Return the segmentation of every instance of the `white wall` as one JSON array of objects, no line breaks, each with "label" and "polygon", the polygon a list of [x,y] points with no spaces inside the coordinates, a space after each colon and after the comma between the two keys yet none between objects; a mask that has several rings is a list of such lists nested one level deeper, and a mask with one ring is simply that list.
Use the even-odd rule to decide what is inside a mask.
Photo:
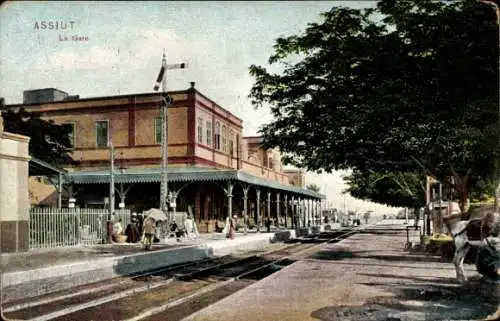
[{"label": "white wall", "polygon": [[29,171],[29,153],[28,149],[29,137],[8,133],[3,131],[3,120],[0,113],[0,228],[3,232],[0,239],[2,251],[23,251],[28,250],[29,234],[29,212],[30,208],[28,183]]}]

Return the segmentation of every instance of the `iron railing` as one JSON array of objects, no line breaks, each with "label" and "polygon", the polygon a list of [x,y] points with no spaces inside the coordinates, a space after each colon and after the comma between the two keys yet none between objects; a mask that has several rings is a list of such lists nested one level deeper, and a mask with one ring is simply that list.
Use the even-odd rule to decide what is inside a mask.
[{"label": "iron railing", "polygon": [[[105,209],[57,208],[35,208],[30,209],[30,248],[34,249],[45,248],[52,248],[85,245],[99,244],[103,241],[106,230],[106,223],[109,210]],[[115,210],[114,222],[122,219],[122,227],[125,228],[130,221],[131,217],[130,210],[125,209]]]}]

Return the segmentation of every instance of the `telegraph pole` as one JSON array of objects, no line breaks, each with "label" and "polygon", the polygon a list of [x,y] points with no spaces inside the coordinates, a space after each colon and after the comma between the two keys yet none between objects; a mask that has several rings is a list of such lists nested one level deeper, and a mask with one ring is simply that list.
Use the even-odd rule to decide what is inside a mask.
[{"label": "telegraph pole", "polygon": [[[168,161],[168,124],[167,126],[168,118],[168,105],[166,89],[166,54],[164,50],[162,61],[162,66],[157,81],[157,83],[159,78],[162,85],[161,114],[162,123],[161,144],[161,155],[162,161],[161,165],[162,173],[160,191],[160,209],[167,215],[168,209],[166,202],[166,198],[168,187],[168,175],[167,171]],[[155,90],[158,90],[158,86],[155,86]]]},{"label": "telegraph pole", "polygon": [[[164,49],[162,60],[162,65],[154,87],[154,91],[158,91],[160,82],[162,87],[161,102],[161,118],[162,122],[161,149],[161,156],[162,160],[161,165],[161,171],[162,173],[160,191],[160,209],[166,214],[168,214],[167,198],[168,186],[168,174],[167,170],[168,166],[168,105],[174,102],[167,92],[167,82],[166,71],[170,69],[185,69],[188,65],[185,63],[167,65],[165,49]],[[171,222],[167,221],[167,225]],[[168,215],[166,217],[170,219]]]}]

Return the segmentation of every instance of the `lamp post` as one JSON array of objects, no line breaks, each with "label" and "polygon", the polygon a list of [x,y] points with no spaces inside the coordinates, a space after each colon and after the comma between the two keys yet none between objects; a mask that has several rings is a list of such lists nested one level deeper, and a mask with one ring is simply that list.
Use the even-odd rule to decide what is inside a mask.
[{"label": "lamp post", "polygon": [[[173,103],[173,99],[167,94],[167,82],[166,71],[172,69],[184,69],[188,67],[186,63],[167,65],[166,58],[166,53],[164,49],[162,60],[162,64],[153,90],[158,92],[160,83],[162,85],[161,106],[162,136],[161,134],[161,156],[162,160],[161,167],[161,171],[160,202],[160,208],[165,214],[168,214],[167,200],[168,184],[167,168],[168,166],[168,105]],[[167,215],[167,227],[169,223],[169,216]]]},{"label": "lamp post", "polygon": [[109,194],[110,192],[109,201],[109,207],[108,220],[110,221],[114,212],[115,202],[115,197],[114,199],[115,194],[114,190],[115,186],[114,181],[114,147],[112,142],[111,139],[109,143],[110,145],[110,187]]},{"label": "lamp post", "polygon": [[[497,155],[495,165],[495,173],[496,185],[495,192],[494,205],[495,211],[498,211],[500,206],[499,202],[500,198],[500,156]],[[479,1],[492,7],[495,11],[497,20],[496,20],[498,28],[499,50],[499,76],[500,74],[500,9],[497,3],[491,0],[479,0]],[[498,144],[500,144],[500,81],[499,83],[499,101],[498,124],[497,128],[498,132]]]},{"label": "lamp post", "polygon": [[120,165],[119,170],[121,178],[122,176],[122,180],[120,183],[120,192],[119,190],[120,200],[119,207],[120,209],[124,209],[125,207],[125,195],[123,189],[123,176],[125,172],[125,168],[126,169],[124,164],[125,160],[124,157],[123,152],[120,152]]},{"label": "lamp post", "polygon": [[[110,151],[110,175],[109,198],[109,209],[107,221],[106,236],[106,240],[108,243],[112,243],[112,239],[111,237],[113,228],[113,224],[112,217],[115,211],[115,153],[114,146],[110,135],[108,139],[108,143]],[[123,159],[121,161],[120,174],[124,173],[123,163]],[[69,205],[74,207],[74,201],[71,205],[71,200]],[[123,157],[123,152],[120,152],[120,155]],[[121,203],[119,204],[120,208],[122,208]]]},{"label": "lamp post", "polygon": [[109,209],[107,222],[106,227],[106,243],[112,243],[112,233],[113,227],[112,216],[114,212],[115,199],[114,196],[115,191],[114,190],[114,148],[111,137],[108,137],[108,143],[110,150],[110,175],[109,198]]}]

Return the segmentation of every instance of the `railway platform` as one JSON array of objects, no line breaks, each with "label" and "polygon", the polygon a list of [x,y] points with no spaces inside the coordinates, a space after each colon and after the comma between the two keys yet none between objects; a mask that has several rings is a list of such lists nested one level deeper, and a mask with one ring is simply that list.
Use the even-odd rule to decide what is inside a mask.
[{"label": "railway platform", "polygon": [[293,238],[296,233],[292,230],[279,230],[269,233],[237,233],[233,240],[226,239],[224,234],[219,233],[209,234],[201,234],[198,238],[182,239],[179,243],[174,239],[169,240],[166,244],[155,244],[151,251],[145,251],[141,244],[116,244],[46,250],[42,249],[18,254],[2,254],[2,294],[4,302],[61,290],[124,275],[130,275],[157,268],[213,257],[227,255],[240,251],[248,251],[264,247],[272,242],[284,241]]},{"label": "railway platform", "polygon": [[[404,224],[393,224],[386,222],[299,237],[290,242],[273,244],[253,250],[240,238],[241,245],[246,251],[148,270],[138,275],[126,275],[39,296],[3,303],[3,311],[6,318],[46,321],[106,320],[151,321],[268,320],[372,321],[377,320],[480,320],[497,309],[500,289],[499,285],[483,282],[470,264],[466,268],[470,282],[464,286],[456,284],[454,266],[440,257],[405,249],[406,229]],[[212,251],[224,254],[225,248],[214,245]],[[291,237],[284,231],[276,239]],[[140,260],[143,266],[147,260]]]},{"label": "railway platform", "polygon": [[[206,304],[217,301],[241,288],[266,277],[282,267],[292,263],[294,257],[301,257],[320,246],[327,240],[335,242],[357,233],[356,229],[345,229],[303,238],[297,238],[287,243],[275,242],[251,251],[247,248],[240,252],[216,257],[153,269],[134,275],[122,276],[33,297],[16,300],[10,300],[2,305],[4,314],[7,319],[70,321],[83,320],[147,320],[151,317],[159,316],[161,320],[179,321],[183,318],[200,309]],[[290,236],[289,231],[273,234],[279,240]],[[243,245],[249,242],[240,241]]]},{"label": "railway platform", "polygon": [[[404,225],[386,221],[375,227],[334,244],[326,244],[313,253],[205,308],[183,319],[183,321],[277,320],[298,321],[317,320],[340,321],[369,320],[479,320],[496,311],[500,297],[500,286],[490,284],[481,279],[473,265],[466,265],[466,272],[470,281],[465,285],[458,285],[455,279],[455,271],[451,262],[444,262],[441,257],[406,251],[404,247],[406,240]],[[159,315],[144,320],[149,321],[158,321],[166,315]]]}]

